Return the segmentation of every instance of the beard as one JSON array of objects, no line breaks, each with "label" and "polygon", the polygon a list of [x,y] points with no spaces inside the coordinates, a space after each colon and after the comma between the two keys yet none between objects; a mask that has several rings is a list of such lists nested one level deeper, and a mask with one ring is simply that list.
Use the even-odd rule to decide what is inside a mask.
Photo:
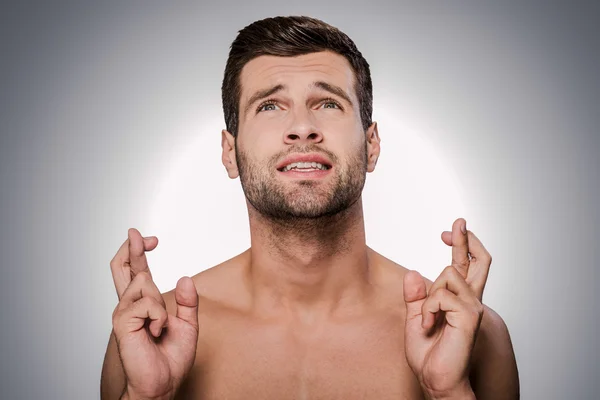
[{"label": "beard", "polygon": [[[292,224],[320,220],[327,220],[341,213],[351,207],[360,197],[365,182],[367,169],[367,152],[366,139],[342,164],[336,155],[315,145],[293,148],[275,155],[264,166],[255,161],[239,147],[236,157],[243,191],[248,201],[258,212],[269,220]],[[277,177],[278,172],[275,167],[278,160],[290,153],[320,153],[326,155],[335,167],[332,172],[334,176],[326,178],[329,182],[325,183],[318,180],[284,180]]]}]

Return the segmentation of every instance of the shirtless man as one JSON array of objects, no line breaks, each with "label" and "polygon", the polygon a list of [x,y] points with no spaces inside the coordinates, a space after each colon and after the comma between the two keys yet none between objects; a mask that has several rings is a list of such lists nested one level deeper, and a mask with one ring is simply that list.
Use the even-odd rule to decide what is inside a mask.
[{"label": "shirtless man", "polygon": [[461,217],[440,237],[452,250],[452,262],[433,283],[378,254],[366,245],[361,195],[367,172],[373,172],[381,149],[377,124],[371,121],[372,89],[368,64],[348,36],[321,21],[303,17],[278,17],[255,22],[241,31],[232,45],[223,82],[223,101],[227,130],[222,131],[222,161],[230,178],[239,177],[247,200],[252,246],[238,256],[194,276],[181,278],[174,290],[161,295],[152,279],[145,255],[159,244],[156,237],[143,237],[133,228],[110,264],[119,300],[113,315],[113,326],[102,372],[101,387],[102,399],[345,399],[515,399],[519,397],[518,373],[509,334],[502,318],[481,302],[492,258]]}]

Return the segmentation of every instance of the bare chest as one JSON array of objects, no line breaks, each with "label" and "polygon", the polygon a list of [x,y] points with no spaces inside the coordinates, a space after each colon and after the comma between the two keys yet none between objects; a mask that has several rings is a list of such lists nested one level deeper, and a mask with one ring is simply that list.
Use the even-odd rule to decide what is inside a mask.
[{"label": "bare chest", "polygon": [[292,399],[296,400],[339,399],[349,400],[356,399],[423,399],[421,389],[405,359],[403,337],[403,323],[387,318],[359,322],[310,327],[298,327],[231,321],[203,339],[199,345],[209,347],[205,360],[196,363],[178,397],[188,399],[246,399]]}]

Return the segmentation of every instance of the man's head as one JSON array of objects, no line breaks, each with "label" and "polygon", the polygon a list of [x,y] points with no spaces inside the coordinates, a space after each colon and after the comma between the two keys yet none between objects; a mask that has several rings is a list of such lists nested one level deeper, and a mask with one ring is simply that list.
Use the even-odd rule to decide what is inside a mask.
[{"label": "man's head", "polygon": [[[262,214],[279,219],[300,218],[314,218],[337,213],[348,207],[358,199],[364,185],[365,173],[373,170],[379,153],[379,140],[376,124],[371,122],[372,106],[372,87],[369,66],[350,38],[339,30],[321,21],[306,17],[278,17],[257,21],[241,30],[231,46],[222,87],[223,105],[227,130],[223,132],[223,162],[232,178],[239,176],[248,201]],[[310,172],[286,171],[282,163],[290,162],[289,156],[303,156],[305,161],[321,156],[327,170]]]},{"label": "man's head", "polygon": [[268,18],[254,22],[241,30],[232,44],[226,66],[222,87],[222,101],[227,130],[234,136],[238,134],[241,93],[242,89],[240,79],[242,69],[249,61],[257,57],[265,55],[285,57],[292,57],[322,51],[329,51],[345,56],[355,74],[355,90],[359,105],[361,121],[365,130],[371,125],[373,96],[372,91],[372,84],[369,65],[350,38],[338,29],[322,21],[308,17],[292,17]]}]

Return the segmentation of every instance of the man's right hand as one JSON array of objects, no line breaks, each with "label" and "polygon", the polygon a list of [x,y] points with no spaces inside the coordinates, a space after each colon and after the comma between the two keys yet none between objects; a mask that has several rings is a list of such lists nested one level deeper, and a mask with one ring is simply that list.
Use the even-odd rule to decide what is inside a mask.
[{"label": "man's right hand", "polygon": [[171,399],[192,367],[195,359],[198,336],[198,294],[191,278],[183,277],[178,281],[175,291],[175,297],[177,305],[176,316],[168,314],[162,295],[153,281],[144,251],[151,251],[159,244],[156,237],[143,238],[137,230],[132,228],[128,232],[128,237],[110,263],[119,302],[113,313],[113,329],[127,383],[126,397],[130,399]]}]

